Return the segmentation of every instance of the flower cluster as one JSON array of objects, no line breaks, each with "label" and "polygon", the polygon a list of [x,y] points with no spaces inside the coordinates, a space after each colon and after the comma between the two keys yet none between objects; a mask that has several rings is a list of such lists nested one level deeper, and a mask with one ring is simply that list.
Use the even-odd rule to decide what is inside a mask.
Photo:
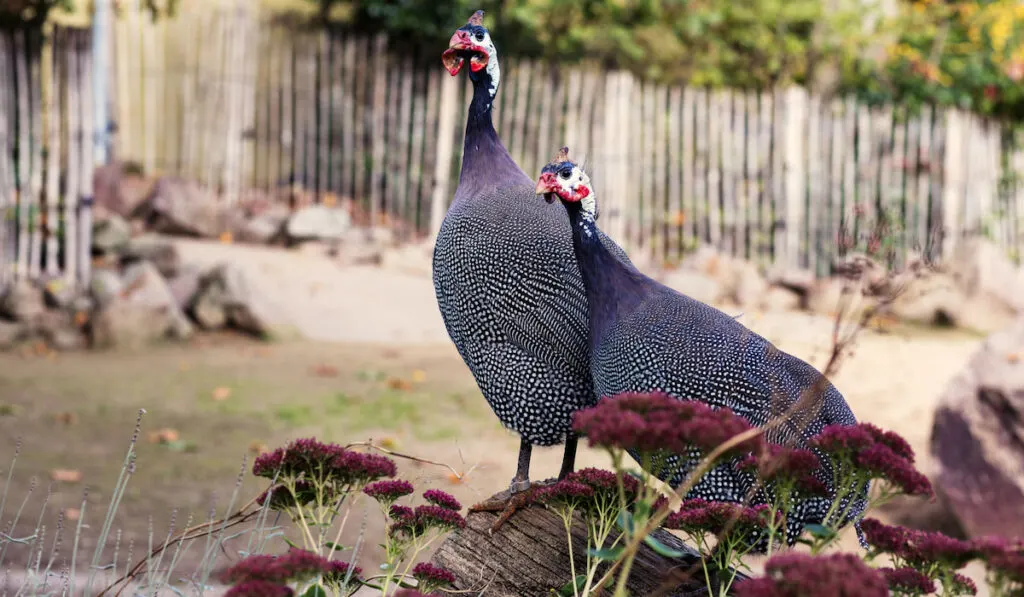
[{"label": "flower cluster", "polygon": [[456,579],[454,574],[446,569],[431,564],[426,562],[420,562],[412,569],[412,575],[418,582],[418,589],[423,592],[427,593],[431,593],[438,589],[451,585]]},{"label": "flower cluster", "polygon": [[462,507],[461,503],[453,496],[443,491],[435,489],[424,491],[423,496],[426,501],[440,507],[455,511],[460,511]]},{"label": "flower cluster", "polygon": [[893,592],[898,594],[921,595],[935,592],[936,588],[934,581],[930,578],[922,573],[912,568],[906,567],[900,568],[882,568],[878,569],[885,579],[889,587]]},{"label": "flower cluster", "polygon": [[937,532],[931,532],[886,525],[873,518],[863,519],[861,526],[866,540],[871,547],[874,553],[886,553],[892,555],[894,559],[918,570],[924,571],[937,564],[946,569],[955,570],[961,568],[981,555],[981,550],[974,544],[946,536]]},{"label": "flower cluster", "polygon": [[947,586],[944,587],[944,595],[968,595],[972,596],[977,594],[977,587],[973,580],[959,573],[955,573],[950,578]]},{"label": "flower cluster", "polygon": [[794,489],[805,496],[827,496],[828,490],[824,483],[814,476],[819,471],[821,464],[817,456],[809,450],[792,448],[776,444],[768,444],[760,454],[752,454],[742,459],[736,464],[737,468],[756,475],[765,482]]},{"label": "flower cluster", "polygon": [[292,597],[294,593],[293,589],[288,586],[275,582],[263,580],[252,580],[235,585],[225,592],[225,597]]},{"label": "flower cluster", "polygon": [[798,553],[787,553],[770,558],[765,566],[766,575],[761,578],[751,579],[736,585],[735,594],[739,597],[802,597],[812,595],[819,597],[888,597],[889,593],[886,581],[882,574],[866,565],[861,559],[852,554],[837,554],[817,557]]},{"label": "flower cluster", "polygon": [[422,536],[430,529],[434,529],[444,532],[465,527],[465,520],[457,511],[432,504],[418,506],[414,509],[396,505],[391,506],[390,515],[392,522],[389,531],[394,538],[399,536],[410,539]]},{"label": "flower cluster", "polygon": [[396,500],[401,497],[412,494],[414,490],[413,486],[410,482],[403,480],[385,480],[372,483],[366,486],[362,491],[367,495],[373,498],[385,506],[389,506]]},{"label": "flower cluster", "polygon": [[295,482],[292,487],[280,484],[271,487],[258,496],[257,501],[258,505],[263,506],[269,500],[269,509],[283,511],[295,507],[304,506],[317,499],[316,489],[309,482],[300,480]]},{"label": "flower cluster", "polygon": [[557,505],[574,508],[581,507],[594,496],[594,489],[587,485],[566,478],[549,486],[543,487],[534,492],[533,498],[536,502],[551,505]]},{"label": "flower cluster", "polygon": [[[574,415],[574,430],[587,437],[590,445],[631,450],[648,455],[667,453],[683,455],[695,449],[707,454],[731,438],[752,428],[750,423],[727,408],[715,409],[701,402],[679,400],[661,392],[647,393],[625,393],[601,399],[595,407],[579,411]],[[725,459],[755,451],[763,441],[759,435],[735,446],[722,455]]]},{"label": "flower cluster", "polygon": [[323,576],[330,581],[343,581],[346,575],[350,575],[353,580],[361,574],[361,568],[351,567],[343,562],[332,562],[315,553],[300,549],[290,549],[286,554],[278,556],[270,555],[253,555],[245,558],[224,572],[223,581],[236,585],[250,582],[281,583],[304,580],[319,576]]},{"label": "flower cluster", "polygon": [[385,477],[393,477],[396,473],[396,467],[393,461],[383,456],[353,452],[335,444],[325,444],[312,438],[293,441],[285,447],[259,456],[254,463],[253,470],[254,475],[273,479],[277,475],[296,480],[301,477],[314,482],[325,483],[329,481],[336,486],[347,486],[360,485]]},{"label": "flower cluster", "polygon": [[1009,540],[999,537],[985,537],[975,541],[975,545],[985,562],[987,570],[995,585],[1002,587],[1010,583],[1024,590],[1024,540],[1017,539]]},{"label": "flower cluster", "polygon": [[692,536],[698,537],[707,534],[728,538],[733,538],[747,542],[757,539],[770,524],[770,508],[766,505],[749,506],[724,502],[715,502],[697,498],[684,500],[679,510],[669,515],[665,520],[663,526],[668,529],[681,530]]},{"label": "flower cluster", "polygon": [[825,427],[820,434],[811,439],[810,444],[830,457],[840,478],[854,477],[862,483],[872,479],[880,479],[907,495],[932,496],[932,489],[929,480],[914,468],[914,453],[905,440],[893,432],[885,432],[867,422],[851,426],[833,425]]}]

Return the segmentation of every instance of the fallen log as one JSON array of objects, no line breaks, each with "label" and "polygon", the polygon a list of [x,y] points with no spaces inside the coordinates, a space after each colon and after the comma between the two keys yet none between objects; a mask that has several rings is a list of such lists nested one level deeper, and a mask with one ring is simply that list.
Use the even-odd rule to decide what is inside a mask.
[{"label": "fallen log", "polygon": [[[439,547],[431,561],[450,570],[457,578],[450,590],[481,597],[536,597],[554,595],[572,578],[566,533],[562,520],[556,513],[542,506],[536,505],[517,511],[496,533],[489,532],[498,515],[488,512],[476,512],[468,514],[466,527],[450,534]],[[659,528],[653,536],[664,545],[687,555],[679,558],[666,558],[644,544],[639,550],[627,586],[631,596],[698,597],[708,594],[699,553],[676,536]],[[585,573],[587,536],[583,522],[577,513],[572,529],[573,556],[577,574]],[[737,573],[736,584],[747,578],[741,573]],[[603,594],[610,596],[612,587],[608,587]]]}]

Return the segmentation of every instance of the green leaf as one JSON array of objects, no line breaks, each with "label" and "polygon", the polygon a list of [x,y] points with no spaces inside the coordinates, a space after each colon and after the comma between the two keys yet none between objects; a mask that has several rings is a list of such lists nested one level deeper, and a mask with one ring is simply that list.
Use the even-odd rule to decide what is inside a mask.
[{"label": "green leaf", "polygon": [[328,597],[327,593],[322,586],[318,584],[314,584],[307,589],[302,595],[302,597]]},{"label": "green leaf", "polygon": [[350,547],[342,545],[329,541],[325,542],[325,546],[335,551],[343,551],[353,549]]},{"label": "green leaf", "polygon": [[665,545],[651,535],[644,536],[644,542],[658,554],[670,558],[679,558],[685,556],[686,552],[679,551],[671,548]]},{"label": "green leaf", "polygon": [[568,597],[578,593],[585,587],[587,578],[586,575],[577,575],[574,581],[568,582],[558,589],[558,594],[564,597]]},{"label": "green leaf", "polygon": [[292,541],[286,537],[282,537],[283,541],[288,545],[293,548],[299,548],[299,546]]},{"label": "green leaf", "polygon": [[819,524],[810,524],[805,526],[805,530],[814,537],[820,539],[829,539],[835,536],[835,532],[827,527]]},{"label": "green leaf", "polygon": [[590,557],[605,561],[615,561],[620,557],[624,550],[622,546],[617,547],[597,549],[588,548],[587,553]]}]

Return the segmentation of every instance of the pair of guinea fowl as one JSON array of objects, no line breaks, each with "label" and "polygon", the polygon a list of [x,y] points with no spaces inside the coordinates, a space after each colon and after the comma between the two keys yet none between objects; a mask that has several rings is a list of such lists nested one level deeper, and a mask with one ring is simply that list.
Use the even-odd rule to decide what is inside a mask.
[{"label": "pair of guinea fowl", "polygon": [[[438,305],[448,333],[501,423],[521,436],[517,473],[510,484],[510,498],[474,506],[479,510],[504,511],[495,528],[527,501],[531,446],[565,444],[559,479],[573,471],[578,439],[572,431],[573,413],[596,404],[598,397],[628,392],[662,391],[681,400],[699,400],[713,407],[727,407],[759,427],[793,404],[812,384],[824,388],[817,410],[766,433],[769,442],[802,444],[829,424],[855,425],[856,420],[841,394],[810,365],[778,349],[728,315],[654,281],[637,270],[623,250],[597,227],[596,199],[588,175],[568,159],[565,147],[535,182],[515,163],[492,126],[492,106],[501,80],[496,48],[478,10],[452,37],[441,61],[453,77],[467,64],[474,91],[468,115],[459,185],[437,236],[433,259],[433,279]],[[754,485],[754,477],[723,464],[709,472],[687,496],[742,503]],[[805,502],[802,510],[791,515],[789,537],[797,537],[805,524],[821,523],[831,501],[825,498]],[[862,503],[851,508],[850,520],[862,512]],[[820,479],[836,493],[827,472]],[[683,478],[662,479],[677,487]]]}]

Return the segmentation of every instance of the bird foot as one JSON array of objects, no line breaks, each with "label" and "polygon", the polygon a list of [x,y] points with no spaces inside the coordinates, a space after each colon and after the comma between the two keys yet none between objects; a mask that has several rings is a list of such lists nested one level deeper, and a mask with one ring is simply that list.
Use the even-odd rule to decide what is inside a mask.
[{"label": "bird foot", "polygon": [[507,490],[501,492],[489,499],[469,507],[468,512],[496,512],[500,513],[490,530],[491,533],[497,532],[503,525],[516,511],[528,507],[536,490],[554,482],[554,478],[544,481],[531,483],[527,481],[514,481]]}]

